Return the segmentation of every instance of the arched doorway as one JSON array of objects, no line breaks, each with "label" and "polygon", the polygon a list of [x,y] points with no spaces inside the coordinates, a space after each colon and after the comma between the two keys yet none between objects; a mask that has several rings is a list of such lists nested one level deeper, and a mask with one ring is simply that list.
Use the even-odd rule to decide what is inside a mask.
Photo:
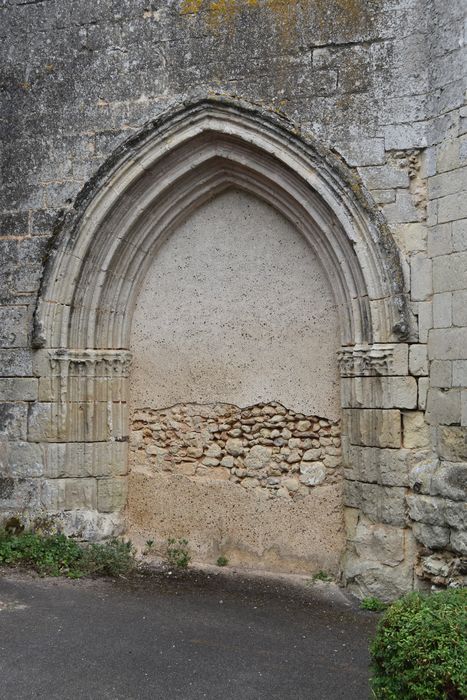
[{"label": "arched doorway", "polygon": [[[383,410],[379,396],[382,384],[393,377],[406,374],[408,320],[399,255],[387,227],[356,177],[336,158],[280,118],[236,102],[215,98],[182,106],[162,116],[122,146],[83,191],[62,226],[47,265],[35,318],[36,369],[48,389],[30,424],[31,440],[46,442],[58,466],[56,475],[65,477],[59,489],[51,478],[54,501],[49,507],[64,511],[69,527],[97,537],[122,530],[127,497],[128,379],[132,317],[139,293],[159,250],[172,233],[207,202],[233,186],[271,207],[303,237],[330,283],[340,330],[340,370],[346,381],[342,397],[344,461],[348,467],[349,446],[396,449],[400,443],[400,410]],[[356,493],[364,482],[352,479],[348,506],[358,513]],[[371,390],[360,400],[360,378],[371,378]],[[73,499],[67,501],[67,488],[73,492]],[[63,501],[75,507],[60,508]]]}]

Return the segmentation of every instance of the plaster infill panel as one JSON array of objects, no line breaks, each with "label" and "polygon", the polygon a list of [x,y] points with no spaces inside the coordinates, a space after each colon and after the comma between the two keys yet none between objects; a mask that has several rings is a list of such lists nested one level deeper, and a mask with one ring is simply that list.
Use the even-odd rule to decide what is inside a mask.
[{"label": "plaster infill panel", "polygon": [[131,344],[134,357],[131,381],[131,400],[133,408],[150,407],[160,408],[182,402],[214,403],[218,401],[245,407],[262,401],[276,400],[295,410],[335,419],[339,417],[339,393],[336,354],[339,344],[337,313],[330,284],[310,245],[294,226],[267,204],[244,192],[231,189],[206,203],[172,234],[155,255],[140,292],[134,315]]},{"label": "plaster infill panel", "polygon": [[161,554],[169,537],[188,538],[194,559],[212,563],[222,553],[231,563],[278,571],[311,572],[321,569],[336,572],[344,541],[340,459],[339,384],[337,372],[338,320],[330,284],[310,244],[293,225],[262,200],[233,188],[204,204],[166,240],[154,256],[138,298],[133,324],[132,343],[129,504],[129,534],[134,542],[143,546],[147,538],[155,541]]},{"label": "plaster infill panel", "polygon": [[146,541],[154,541],[154,551],[164,557],[168,538],[187,539],[189,552],[194,562],[214,564],[219,556],[226,556],[230,565],[286,573],[312,574],[321,570],[337,575],[339,561],[345,542],[341,492],[341,485],[319,487],[314,493],[300,501],[287,498],[266,499],[259,496],[255,489],[247,490],[240,485],[221,480],[195,479],[168,473],[159,473],[153,476],[138,471],[130,473],[129,490],[131,521],[130,535],[132,542],[143,549]]},{"label": "plaster infill panel", "polygon": [[213,562],[222,554],[232,563],[260,568],[307,573],[321,569],[336,572],[343,541],[341,446],[340,423],[293,412],[276,403],[254,405],[243,409],[227,404],[182,404],[166,409],[147,409],[135,411],[131,428],[130,453],[130,504],[131,540],[142,547],[147,540],[153,540],[157,552],[163,555],[169,537],[188,538],[194,560]]}]

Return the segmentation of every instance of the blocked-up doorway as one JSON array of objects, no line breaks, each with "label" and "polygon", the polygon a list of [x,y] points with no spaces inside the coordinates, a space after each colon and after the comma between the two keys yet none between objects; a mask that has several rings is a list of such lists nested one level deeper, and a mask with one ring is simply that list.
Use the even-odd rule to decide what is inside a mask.
[{"label": "blocked-up doorway", "polygon": [[129,535],[139,544],[152,539],[162,551],[169,538],[187,538],[194,559],[214,563],[221,554],[232,563],[283,571],[308,572],[321,569],[336,571],[343,544],[341,454],[337,353],[339,342],[337,312],[329,279],[302,233],[270,205],[250,194],[232,187],[203,204],[167,238],[154,255],[141,288],[134,313],[131,340],[133,363],[131,378],[129,513]]},{"label": "blocked-up doorway", "polygon": [[[151,538],[164,551],[168,538],[188,538],[193,559],[212,562],[221,554],[233,563],[289,571],[335,570],[343,541],[339,466],[345,466],[344,499],[346,549],[340,568],[346,582],[359,581],[370,592],[391,580],[398,591],[411,588],[414,556],[404,511],[405,477],[398,460],[402,439],[402,412],[416,407],[416,381],[408,375],[410,323],[399,254],[386,222],[354,172],[307,133],[265,110],[217,97],[175,106],[122,144],[85,187],[62,221],[49,254],[35,311],[33,328],[34,366],[40,397],[28,412],[28,439],[46,455],[47,471],[40,481],[40,501],[29,506],[59,518],[66,532],[91,540],[126,534],[141,544]],[[388,536],[397,557],[390,559],[379,543]],[[342,392],[338,402],[337,362]]]}]

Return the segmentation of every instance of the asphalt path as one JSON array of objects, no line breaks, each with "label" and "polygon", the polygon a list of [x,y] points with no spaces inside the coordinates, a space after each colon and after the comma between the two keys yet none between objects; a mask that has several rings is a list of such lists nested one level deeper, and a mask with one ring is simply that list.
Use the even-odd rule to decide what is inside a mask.
[{"label": "asphalt path", "polygon": [[44,578],[4,569],[0,573],[0,697],[4,700],[38,698],[50,700],[110,699],[199,700],[365,700],[371,697],[368,684],[368,640],[372,636],[378,616],[359,610],[357,604],[334,587],[320,584],[302,588],[282,583],[205,572],[138,574],[124,580],[73,580]]}]

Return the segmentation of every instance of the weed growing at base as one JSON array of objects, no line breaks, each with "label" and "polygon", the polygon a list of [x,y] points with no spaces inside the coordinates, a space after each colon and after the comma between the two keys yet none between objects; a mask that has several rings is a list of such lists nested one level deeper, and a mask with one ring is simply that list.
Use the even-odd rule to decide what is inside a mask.
[{"label": "weed growing at base", "polygon": [[229,560],[225,556],[221,555],[222,556],[219,556],[216,563],[217,563],[217,566],[222,567],[228,566],[227,565]]},{"label": "weed growing at base", "polygon": [[0,530],[0,564],[12,566],[23,564],[30,567],[42,575],[58,576],[62,575],[71,578],[78,578],[89,575],[117,576],[128,572],[134,567],[134,553],[131,543],[113,539],[104,543],[82,544],[62,534],[44,534],[36,532],[10,532],[6,530]]},{"label": "weed growing at base", "polygon": [[326,572],[322,570],[320,570],[312,576],[312,581],[314,582],[318,581],[325,582],[329,582],[333,581],[333,577],[329,574]]},{"label": "weed growing at base", "polygon": [[361,600],[360,605],[361,609],[374,612],[383,612],[388,608],[388,604],[376,597],[366,597]]},{"label": "weed growing at base", "polygon": [[191,558],[188,551],[188,541],[182,538],[178,539],[171,538],[168,539],[167,552],[167,558],[170,565],[177,568],[187,568]]}]

